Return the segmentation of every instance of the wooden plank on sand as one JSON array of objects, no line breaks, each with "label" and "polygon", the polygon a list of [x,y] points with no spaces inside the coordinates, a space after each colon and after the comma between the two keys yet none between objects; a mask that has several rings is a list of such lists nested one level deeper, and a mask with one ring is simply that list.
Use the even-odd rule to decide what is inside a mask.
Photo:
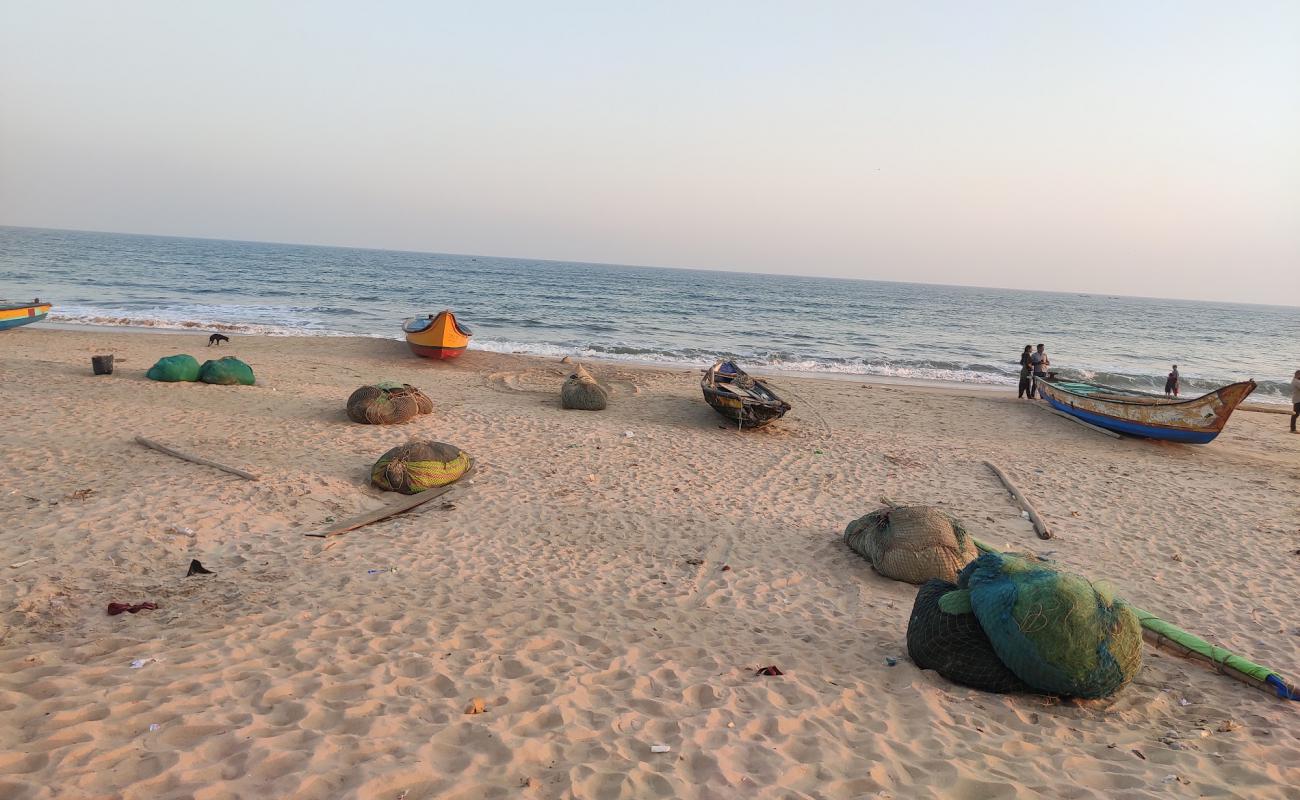
[{"label": "wooden plank on sand", "polygon": [[447,485],[430,489],[411,495],[405,495],[400,499],[377,509],[334,523],[320,531],[304,534],[309,537],[320,538],[330,538],[388,518],[404,512],[445,494],[473,475],[475,466],[472,462],[470,468],[456,481]]},{"label": "wooden plank on sand", "polygon": [[253,481],[259,480],[258,476],[248,472],[197,456],[179,451],[171,447],[144,437],[137,435],[135,441],[144,446],[185,461],[211,467]]},{"label": "wooden plank on sand", "polygon": [[1020,505],[1028,514],[1038,537],[1044,540],[1051,539],[1053,535],[1051,531],[1033,506],[1024,495],[998,466],[989,461],[984,461],[985,465],[991,469]]}]

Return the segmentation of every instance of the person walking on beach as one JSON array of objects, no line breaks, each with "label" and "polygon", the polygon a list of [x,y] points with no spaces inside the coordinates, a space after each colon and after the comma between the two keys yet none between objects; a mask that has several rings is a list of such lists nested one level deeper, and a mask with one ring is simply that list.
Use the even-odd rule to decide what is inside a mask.
[{"label": "person walking on beach", "polygon": [[1300,417],[1300,370],[1297,370],[1294,375],[1290,383],[1292,390],[1293,413],[1290,417],[1290,433],[1297,433],[1297,418]]},{"label": "person walking on beach", "polygon": [[[1035,380],[1040,377],[1046,378],[1047,374],[1047,369],[1050,365],[1050,361],[1046,353],[1044,344],[1040,343],[1036,346],[1036,351],[1031,354],[1029,359],[1033,377]],[[1037,388],[1035,382],[1031,382],[1030,386],[1029,395],[1030,399],[1035,399]]]},{"label": "person walking on beach", "polygon": [[1032,369],[1030,361],[1032,350],[1032,345],[1026,345],[1020,359],[1020,367],[1018,393],[1018,399],[1022,399],[1027,395],[1032,399],[1032,383],[1030,378]]},{"label": "person walking on beach", "polygon": [[1177,398],[1179,394],[1179,383],[1180,377],[1177,365],[1172,365],[1172,370],[1167,377],[1164,390],[1167,397],[1172,397]]}]

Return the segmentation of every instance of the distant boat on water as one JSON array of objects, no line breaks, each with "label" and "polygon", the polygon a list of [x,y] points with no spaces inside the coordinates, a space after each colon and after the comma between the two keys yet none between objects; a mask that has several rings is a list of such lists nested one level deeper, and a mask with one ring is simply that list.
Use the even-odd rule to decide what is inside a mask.
[{"label": "distant boat on water", "polygon": [[1084,382],[1035,378],[1039,393],[1055,409],[1088,423],[1117,433],[1166,441],[1203,444],[1212,441],[1223,429],[1232,413],[1257,387],[1253,380],[1227,385],[1194,399],[1182,400]]},{"label": "distant boat on water", "polygon": [[37,301],[23,304],[0,302],[0,330],[5,330],[44,320],[52,306],[48,303],[41,303]]},{"label": "distant boat on water", "polygon": [[408,345],[416,355],[427,358],[443,360],[458,357],[466,350],[472,333],[470,329],[459,324],[450,310],[445,310],[435,315],[428,315],[407,320],[403,325]]}]

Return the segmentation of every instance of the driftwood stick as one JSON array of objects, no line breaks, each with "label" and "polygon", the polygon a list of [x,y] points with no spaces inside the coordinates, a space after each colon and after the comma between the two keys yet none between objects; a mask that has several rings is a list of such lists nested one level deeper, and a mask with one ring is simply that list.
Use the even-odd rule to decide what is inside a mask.
[{"label": "driftwood stick", "polygon": [[1120,434],[1106,429],[1060,411],[1043,402],[1040,407],[1049,412],[1091,430],[1109,437],[1117,439],[1121,438]]},{"label": "driftwood stick", "polygon": [[197,456],[185,453],[158,442],[136,435],[135,441],[144,446],[185,461],[211,467],[253,481],[259,480],[257,475],[226,465]]},{"label": "driftwood stick", "polygon": [[474,474],[474,463],[470,467],[456,482],[439,487],[428,489],[412,495],[407,495],[393,502],[379,508],[332,524],[322,530],[305,534],[309,537],[320,538],[331,538],[388,518],[412,509],[424,503],[443,495]]},{"label": "driftwood stick", "polygon": [[1044,540],[1051,539],[1053,535],[1047,525],[1027,498],[998,466],[989,461],[984,461],[985,465],[991,469],[1019,504],[1028,514],[1038,537]]}]

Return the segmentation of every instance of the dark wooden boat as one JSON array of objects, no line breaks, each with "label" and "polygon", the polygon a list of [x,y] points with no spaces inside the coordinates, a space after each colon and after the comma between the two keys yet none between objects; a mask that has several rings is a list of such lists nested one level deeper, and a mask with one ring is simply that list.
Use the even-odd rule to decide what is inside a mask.
[{"label": "dark wooden boat", "polygon": [[1089,423],[1118,433],[1166,441],[1201,444],[1210,442],[1222,431],[1232,413],[1256,388],[1254,380],[1230,384],[1195,399],[1181,400],[1083,382],[1040,378],[1035,379],[1039,393],[1053,408]]},{"label": "dark wooden boat", "polygon": [[719,414],[743,428],[758,428],[780,418],[791,409],[791,405],[780,398],[766,385],[750,376],[731,361],[719,361],[706,371],[701,382],[704,398]]}]

